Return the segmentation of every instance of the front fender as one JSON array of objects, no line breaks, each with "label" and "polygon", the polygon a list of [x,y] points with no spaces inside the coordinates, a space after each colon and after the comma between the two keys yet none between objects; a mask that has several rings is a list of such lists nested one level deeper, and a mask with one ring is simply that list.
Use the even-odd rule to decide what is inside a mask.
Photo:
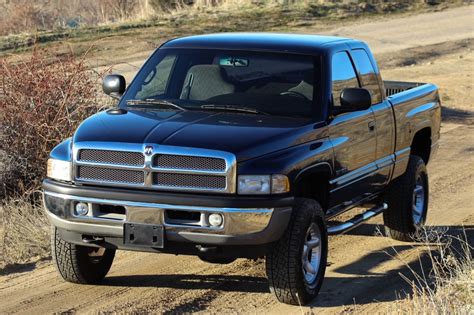
[{"label": "front fender", "polygon": [[323,138],[318,140],[292,147],[249,160],[242,162],[238,164],[238,175],[260,175],[283,174],[288,176],[292,188],[294,184],[303,177],[312,172],[321,171],[321,167],[332,174],[333,164],[333,152],[332,145],[329,138]]},{"label": "front fender", "polygon": [[64,161],[71,161],[72,159],[72,138],[67,138],[67,139],[60,143],[56,146],[53,149],[50,154],[50,158],[51,158]]}]

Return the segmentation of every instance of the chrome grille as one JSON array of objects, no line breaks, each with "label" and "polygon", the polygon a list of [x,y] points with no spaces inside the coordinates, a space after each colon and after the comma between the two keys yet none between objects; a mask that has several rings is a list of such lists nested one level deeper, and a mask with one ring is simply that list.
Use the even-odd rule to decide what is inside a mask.
[{"label": "chrome grille", "polygon": [[153,166],[155,167],[169,169],[182,169],[199,170],[220,171],[224,171],[226,168],[226,163],[224,159],[217,158],[203,157],[192,156],[178,155],[160,154],[156,154],[153,159]]},{"label": "chrome grille", "polygon": [[[236,188],[236,160],[233,154],[221,151],[150,144],[117,143],[101,142],[80,142],[74,143],[73,154],[75,169],[75,178],[78,183],[91,183],[108,186],[131,187],[154,190],[206,192],[234,193]],[[153,148],[153,154],[147,155],[143,152],[147,146]]]},{"label": "chrome grille", "polygon": [[153,176],[153,185],[161,186],[174,187],[200,188],[209,189],[213,189],[224,190],[226,187],[226,176],[208,175],[185,174],[167,173],[155,173]]},{"label": "chrome grille", "polygon": [[111,164],[136,165],[136,166],[143,165],[145,161],[143,153],[135,152],[118,151],[106,150],[84,149],[79,151],[78,160],[80,161],[100,163]]},{"label": "chrome grille", "polygon": [[77,178],[81,180],[95,181],[104,182],[127,183],[136,184],[144,184],[144,172],[142,171],[121,169],[116,169],[99,167],[85,166],[79,166],[77,169]]}]

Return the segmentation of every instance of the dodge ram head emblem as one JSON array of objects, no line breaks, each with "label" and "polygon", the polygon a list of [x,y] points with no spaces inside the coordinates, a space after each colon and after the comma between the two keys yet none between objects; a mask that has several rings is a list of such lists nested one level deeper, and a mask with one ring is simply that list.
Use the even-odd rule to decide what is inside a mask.
[{"label": "dodge ram head emblem", "polygon": [[144,150],[145,155],[149,156],[152,155],[153,151],[153,146],[146,146]]}]

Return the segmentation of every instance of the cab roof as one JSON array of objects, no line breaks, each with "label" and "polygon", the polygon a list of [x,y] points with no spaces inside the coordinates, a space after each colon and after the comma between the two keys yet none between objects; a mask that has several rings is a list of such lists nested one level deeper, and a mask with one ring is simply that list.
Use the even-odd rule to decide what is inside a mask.
[{"label": "cab roof", "polygon": [[183,48],[206,49],[220,49],[243,50],[268,51],[309,54],[320,53],[328,50],[333,46],[347,42],[355,42],[354,40],[347,38],[331,36],[310,35],[302,34],[255,33],[218,33],[216,34],[198,35],[179,38],[171,40],[164,44],[161,48]]}]

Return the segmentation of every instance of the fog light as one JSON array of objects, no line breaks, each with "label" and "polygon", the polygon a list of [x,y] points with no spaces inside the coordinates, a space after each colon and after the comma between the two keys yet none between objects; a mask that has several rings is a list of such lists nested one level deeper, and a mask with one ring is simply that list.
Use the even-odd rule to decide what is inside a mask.
[{"label": "fog light", "polygon": [[221,226],[223,222],[223,218],[221,214],[214,213],[214,214],[209,215],[209,222],[211,226],[216,227]]},{"label": "fog light", "polygon": [[78,202],[80,203],[77,203],[75,209],[77,214],[82,216],[87,215],[87,214],[89,210],[88,204],[82,202]]}]

